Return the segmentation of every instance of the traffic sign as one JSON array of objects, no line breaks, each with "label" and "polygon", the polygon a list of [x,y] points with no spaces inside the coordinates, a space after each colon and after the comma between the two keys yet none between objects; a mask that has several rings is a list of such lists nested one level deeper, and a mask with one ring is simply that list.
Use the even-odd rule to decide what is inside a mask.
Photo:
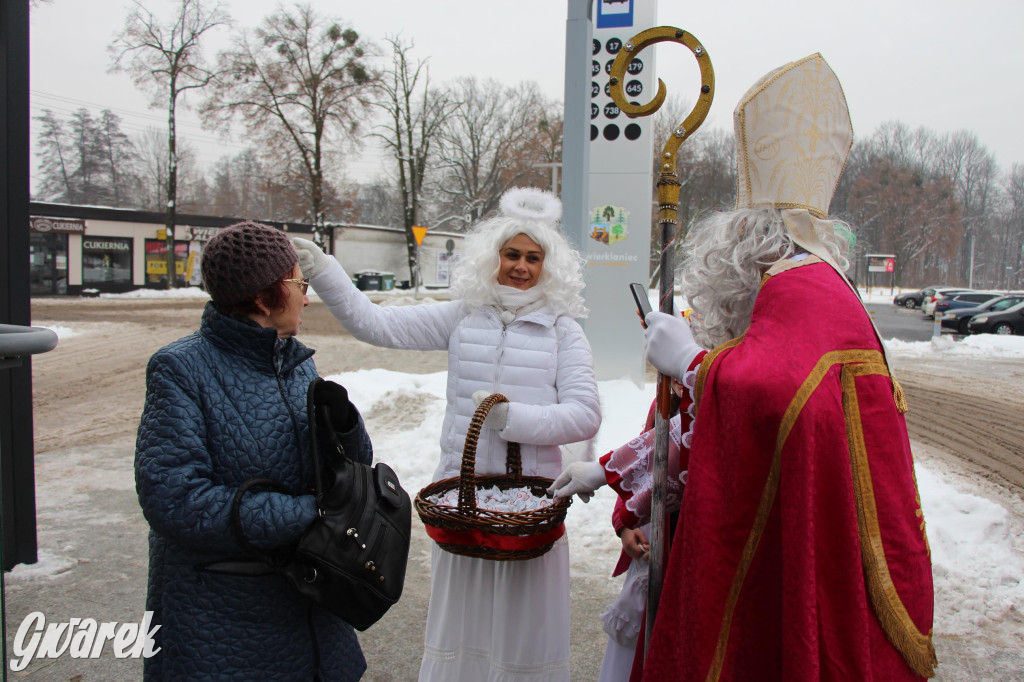
[{"label": "traffic sign", "polygon": [[427,227],[419,226],[413,226],[412,229],[416,242],[417,246],[421,246],[425,235],[428,229]]}]

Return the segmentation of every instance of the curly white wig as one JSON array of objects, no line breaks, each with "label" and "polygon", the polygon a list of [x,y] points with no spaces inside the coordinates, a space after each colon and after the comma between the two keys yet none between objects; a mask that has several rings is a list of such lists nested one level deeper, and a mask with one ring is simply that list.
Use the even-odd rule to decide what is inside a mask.
[{"label": "curly white wig", "polygon": [[537,284],[548,304],[556,313],[578,318],[586,317],[587,311],[581,293],[584,287],[583,269],[584,261],[559,231],[561,204],[557,197],[543,190],[527,188],[514,188],[507,191],[501,200],[498,215],[477,224],[465,241],[463,254],[453,274],[452,295],[473,307],[484,307],[498,304],[497,281],[500,260],[499,249],[518,234],[524,234],[541,246],[544,256],[542,271]]},{"label": "curly white wig", "polygon": [[[743,334],[749,326],[752,311],[763,273],[776,262],[803,250],[791,240],[778,210],[771,208],[749,208],[711,214],[693,227],[684,246],[686,254],[677,272],[681,291],[694,312],[690,318],[695,340],[705,348],[711,348]],[[848,243],[841,235],[821,235],[822,242],[834,260],[844,269],[849,266],[844,254]]]}]

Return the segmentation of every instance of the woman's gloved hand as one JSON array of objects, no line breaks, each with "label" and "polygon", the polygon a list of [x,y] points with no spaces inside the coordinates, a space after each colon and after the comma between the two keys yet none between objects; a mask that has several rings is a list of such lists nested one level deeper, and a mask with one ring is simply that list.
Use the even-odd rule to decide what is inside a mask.
[{"label": "woman's gloved hand", "polygon": [[[508,402],[500,402],[494,404],[489,411],[483,423],[484,427],[499,431],[503,430],[507,424],[509,404]],[[475,406],[479,406],[480,403],[492,393],[485,390],[478,390],[471,395]]]},{"label": "woman's gloved hand", "polygon": [[677,379],[682,380],[692,361],[702,349],[695,341],[688,321],[681,317],[652,310],[645,318],[645,337],[647,348],[647,359],[661,374]]},{"label": "woman's gloved hand", "polygon": [[330,257],[318,246],[312,241],[297,237],[293,237],[291,241],[298,255],[299,259],[298,264],[304,278],[312,278],[322,273],[327,267],[330,261]]},{"label": "woman's gloved hand", "polygon": [[570,464],[561,472],[547,492],[556,498],[565,498],[577,494],[584,503],[588,502],[597,488],[606,484],[605,470],[603,466],[597,462],[575,462]]}]

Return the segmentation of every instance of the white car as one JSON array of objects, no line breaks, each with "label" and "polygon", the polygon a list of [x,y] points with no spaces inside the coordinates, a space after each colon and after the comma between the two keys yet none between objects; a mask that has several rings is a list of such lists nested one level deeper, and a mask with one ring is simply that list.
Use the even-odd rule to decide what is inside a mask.
[{"label": "white car", "polygon": [[950,297],[960,293],[970,292],[974,290],[963,288],[946,287],[942,288],[935,288],[932,292],[931,296],[926,296],[922,303],[921,307],[923,314],[927,317],[931,317],[934,313],[936,303],[943,298]]}]

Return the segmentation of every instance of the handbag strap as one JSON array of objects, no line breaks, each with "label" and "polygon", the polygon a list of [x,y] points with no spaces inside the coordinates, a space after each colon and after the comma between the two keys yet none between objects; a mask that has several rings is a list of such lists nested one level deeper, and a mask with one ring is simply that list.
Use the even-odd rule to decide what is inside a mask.
[{"label": "handbag strap", "polygon": [[338,456],[347,458],[344,448],[334,427],[330,407],[326,402],[317,402],[317,388],[329,382],[318,376],[310,382],[307,392],[307,407],[310,448],[314,467],[315,495],[318,511],[323,514],[323,498],[325,494],[323,482],[318,434],[321,428],[325,431],[332,444],[335,448]]}]

